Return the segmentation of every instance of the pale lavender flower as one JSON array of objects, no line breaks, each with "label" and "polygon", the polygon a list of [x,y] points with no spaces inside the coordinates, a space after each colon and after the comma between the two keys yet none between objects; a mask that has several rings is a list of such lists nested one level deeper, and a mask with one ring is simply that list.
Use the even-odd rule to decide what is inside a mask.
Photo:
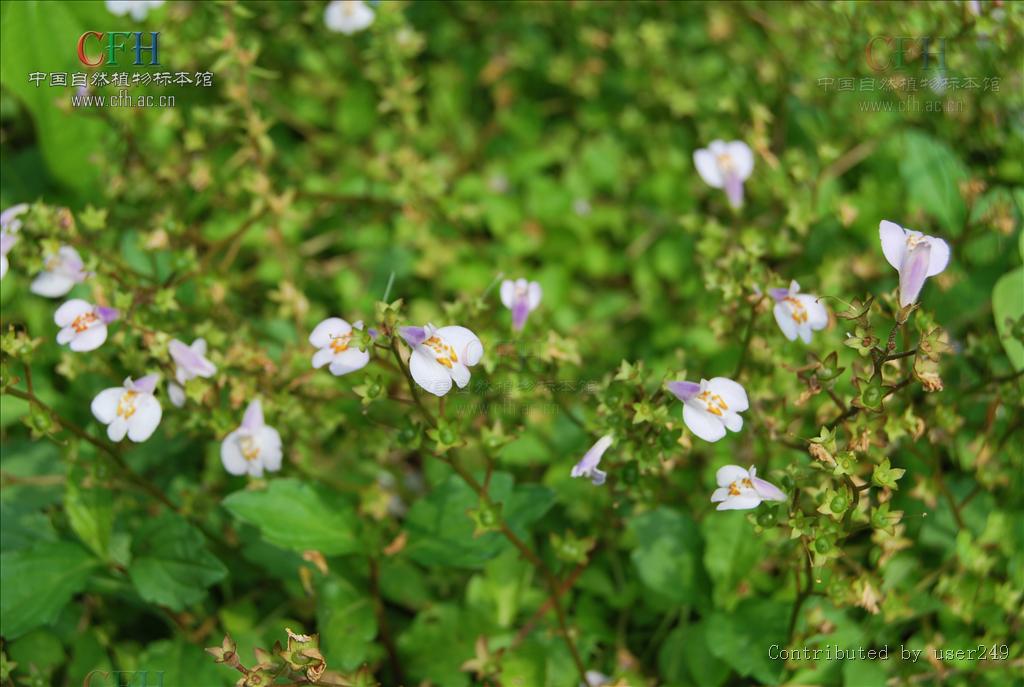
[{"label": "pale lavender flower", "polygon": [[402,327],[400,333],[412,350],[409,360],[410,373],[417,384],[427,391],[440,397],[450,392],[453,382],[462,389],[469,383],[471,375],[469,368],[479,363],[484,351],[480,339],[469,329],[459,326],[436,328],[430,323],[422,327]]},{"label": "pale lavender flower", "polygon": [[134,20],[139,21],[143,20],[148,15],[150,11],[164,5],[164,0],[106,0],[105,4],[108,11],[117,16],[121,16],[130,15]]},{"label": "pale lavender flower", "polygon": [[708,185],[714,188],[724,188],[730,204],[736,209],[743,205],[743,184],[752,172],[754,165],[754,154],[747,144],[741,141],[725,142],[721,140],[713,140],[706,149],[699,149],[694,152],[694,162],[699,174]]},{"label": "pale lavender flower", "polygon": [[29,206],[26,202],[9,207],[0,213],[0,280],[4,277],[9,267],[9,262],[7,255],[13,247],[17,241],[17,234],[21,228],[22,224],[20,216],[29,210]]},{"label": "pale lavender flower", "polygon": [[740,510],[756,508],[762,501],[786,501],[786,495],[774,485],[756,476],[756,469],[752,466],[748,471],[737,465],[728,465],[719,469],[716,474],[716,479],[718,487],[711,496],[711,502],[718,503],[717,510]]},{"label": "pale lavender flower", "polygon": [[173,405],[177,407],[182,407],[186,399],[184,387],[188,380],[200,377],[205,378],[211,378],[216,372],[216,366],[206,357],[207,345],[203,338],[197,338],[190,346],[179,340],[172,339],[168,347],[168,352],[176,365],[175,382],[168,383],[168,395]]},{"label": "pale lavender flower", "polygon": [[261,404],[258,399],[252,401],[245,411],[242,424],[235,430],[226,436],[221,445],[221,460],[226,471],[233,475],[249,474],[254,477],[261,477],[264,470],[274,472],[280,470],[282,458],[282,442],[277,430],[265,424]]},{"label": "pale lavender flower", "polygon": [[828,325],[829,319],[828,311],[818,298],[812,295],[799,293],[800,286],[795,280],[790,282],[789,289],[778,288],[768,291],[776,303],[772,311],[780,328],[788,340],[793,341],[798,337],[805,343],[811,343],[812,332],[823,329]]},{"label": "pale lavender flower", "polygon": [[82,299],[72,299],[62,304],[55,313],[54,321],[61,328],[57,336],[57,342],[62,345],[67,344],[72,351],[81,352],[91,351],[103,344],[107,337],[107,325],[119,318],[119,311],[113,308],[102,306],[95,306]]},{"label": "pale lavender flower", "polygon": [[525,324],[528,315],[539,306],[542,296],[542,290],[539,283],[521,278],[517,280],[504,280],[500,287],[500,296],[503,304],[512,311],[513,323],[513,328],[520,331]]},{"label": "pale lavender flower", "polygon": [[57,252],[47,255],[44,259],[44,269],[36,277],[30,285],[30,291],[38,295],[53,298],[65,296],[76,284],[83,282],[90,274],[84,270],[84,264],[79,254],[73,247],[65,245],[59,248]]},{"label": "pale lavender flower", "polygon": [[21,203],[10,207],[0,212],[0,230],[11,234],[15,234],[21,229],[22,223],[19,217],[29,210],[29,204],[25,203]]},{"label": "pale lavender flower", "polygon": [[899,294],[901,307],[905,307],[916,302],[926,279],[939,274],[947,267],[950,257],[950,247],[944,240],[904,228],[890,221],[884,220],[880,222],[879,233],[883,251],[887,261],[899,272]]},{"label": "pale lavender flower", "polygon": [[[359,370],[367,365],[370,358],[369,351],[364,351],[352,344],[353,330],[363,330],[363,321],[357,321],[352,325],[342,318],[332,317],[319,323],[309,337],[309,342],[319,350],[312,356],[312,366],[317,369],[329,364],[329,371],[337,377]],[[376,333],[370,330],[371,337]]]},{"label": "pale lavender flower", "polygon": [[7,255],[18,240],[15,234],[0,230],[0,280],[4,277],[9,267],[9,262]]},{"label": "pale lavender flower", "polygon": [[668,390],[683,402],[683,419],[688,428],[697,436],[709,442],[716,442],[725,436],[727,429],[734,432],[740,431],[743,425],[743,420],[739,413],[748,409],[749,403],[745,390],[738,382],[722,377],[715,377],[710,380],[702,379],[700,383],[685,381],[674,381],[667,384]]},{"label": "pale lavender flower", "polygon": [[363,0],[334,0],[329,2],[325,10],[324,18],[327,28],[331,31],[350,35],[368,28],[374,21],[374,12]]},{"label": "pale lavender flower", "polygon": [[611,445],[614,438],[610,435],[605,435],[598,440],[585,454],[577,464],[571,469],[571,475],[573,478],[584,477],[591,479],[592,483],[599,486],[605,483],[607,473],[597,468],[604,454]]},{"label": "pale lavender flower", "polygon": [[119,442],[127,435],[130,440],[137,443],[145,441],[153,434],[162,417],[162,407],[153,394],[159,377],[154,373],[133,381],[130,377],[125,379],[122,386],[104,389],[92,400],[91,409],[96,419],[107,425],[107,435],[111,441]]}]

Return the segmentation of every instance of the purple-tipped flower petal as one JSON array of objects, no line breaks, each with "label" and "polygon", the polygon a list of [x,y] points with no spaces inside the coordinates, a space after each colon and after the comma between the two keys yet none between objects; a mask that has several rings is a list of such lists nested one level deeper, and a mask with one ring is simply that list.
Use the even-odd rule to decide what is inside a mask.
[{"label": "purple-tipped flower petal", "polygon": [[899,290],[901,307],[905,307],[916,302],[928,275],[928,269],[931,252],[931,245],[927,242],[920,242],[905,255],[902,267],[899,272]]},{"label": "purple-tipped flower petal", "polygon": [[410,347],[414,347],[423,343],[428,337],[427,331],[424,327],[410,326],[404,326],[399,329],[400,335]]},{"label": "purple-tipped flower petal", "polygon": [[605,483],[607,473],[597,468],[603,456],[612,443],[613,439],[612,435],[605,435],[598,440],[585,454],[577,464],[571,469],[571,475],[573,478],[582,477],[590,478],[593,484],[599,486]]},{"label": "purple-tipped flower petal", "polygon": [[116,308],[105,306],[96,306],[95,311],[96,315],[106,324],[110,324],[120,318],[120,311]]},{"label": "purple-tipped flower petal", "polygon": [[244,414],[241,427],[249,431],[255,431],[264,426],[264,418],[260,399],[254,399],[248,406]]},{"label": "purple-tipped flower petal", "polygon": [[680,400],[685,401],[692,399],[701,391],[701,384],[687,381],[673,381],[666,384],[667,389]]}]

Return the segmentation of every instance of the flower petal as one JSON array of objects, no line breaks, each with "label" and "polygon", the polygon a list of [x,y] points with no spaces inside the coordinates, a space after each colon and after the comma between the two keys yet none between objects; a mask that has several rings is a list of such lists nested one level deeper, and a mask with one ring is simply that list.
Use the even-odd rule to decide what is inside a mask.
[{"label": "flower petal", "polygon": [[950,257],[950,247],[944,240],[934,237],[927,237],[931,248],[931,253],[929,262],[928,273],[929,277],[936,276],[945,270],[948,264]]},{"label": "flower petal", "polygon": [[430,393],[440,397],[450,392],[453,380],[447,369],[436,361],[433,355],[423,350],[417,346],[410,355],[409,362],[410,374],[419,386]]},{"label": "flower petal", "polygon": [[738,383],[730,379],[722,377],[714,377],[708,381],[707,388],[722,398],[733,412],[741,412],[747,410],[749,406],[747,395],[743,387]]},{"label": "flower petal", "polygon": [[241,428],[253,432],[265,426],[261,402],[258,398],[249,403],[244,414]]},{"label": "flower petal", "polygon": [[261,448],[260,453],[260,460],[263,467],[268,471],[274,472],[280,469],[283,455],[281,438],[277,430],[272,427],[263,427],[258,434],[258,439]]},{"label": "flower petal", "polygon": [[185,391],[178,383],[170,382],[167,387],[168,395],[169,399],[174,406],[179,408],[184,406],[186,399]]},{"label": "flower petal", "polygon": [[226,436],[222,442],[220,452],[222,464],[227,472],[233,475],[244,475],[249,471],[248,462],[243,456],[239,442],[239,430],[235,430]]},{"label": "flower petal", "polygon": [[604,484],[606,480],[607,474],[606,472],[596,468],[594,468],[591,473],[591,478],[592,484],[596,486],[600,486]]},{"label": "flower petal", "polygon": [[30,291],[38,295],[51,298],[61,297],[67,294],[74,286],[76,282],[65,274],[58,272],[43,271],[35,278],[30,285]]},{"label": "flower petal", "polygon": [[332,317],[324,320],[317,325],[309,336],[309,343],[318,348],[323,348],[328,346],[333,338],[350,333],[352,328],[350,324],[342,318]]},{"label": "flower petal", "polygon": [[80,299],[71,299],[62,304],[57,310],[54,315],[54,323],[61,327],[67,327],[79,316],[93,310],[93,305],[84,300]]},{"label": "flower petal", "polygon": [[916,302],[927,277],[930,258],[931,246],[926,240],[917,245],[905,255],[904,263],[901,267],[899,275],[899,291],[901,307],[905,307]]},{"label": "flower petal", "polygon": [[330,372],[336,376],[341,376],[358,370],[366,366],[369,362],[370,356],[368,351],[362,351],[357,348],[349,348],[344,351],[334,356],[329,368]]},{"label": "flower petal", "polygon": [[753,170],[755,161],[752,149],[744,141],[733,141],[726,144],[726,152],[730,157],[736,174],[742,182],[749,177]]},{"label": "flower petal", "polygon": [[132,441],[137,443],[146,441],[152,435],[159,424],[162,416],[162,409],[160,404],[153,395],[143,394],[136,407],[136,411],[128,423],[128,438]]},{"label": "flower petal", "polygon": [[116,416],[116,411],[118,403],[125,390],[123,387],[113,387],[101,391],[93,400],[90,407],[95,418],[99,421],[105,424],[110,424]]},{"label": "flower petal", "polygon": [[719,487],[714,490],[710,499],[712,503],[716,503],[724,501],[729,497],[729,491],[727,487]]},{"label": "flower petal", "polygon": [[693,398],[700,392],[701,388],[700,384],[688,381],[671,381],[666,384],[666,388],[681,401],[686,401]]},{"label": "flower petal", "polygon": [[698,173],[705,183],[714,188],[721,188],[724,183],[723,175],[718,165],[715,155],[708,149],[700,149],[695,151],[693,155],[694,163]]},{"label": "flower petal", "polygon": [[716,442],[725,436],[726,429],[722,422],[703,408],[691,403],[684,403],[683,414],[683,419],[688,428],[698,437],[710,442]]},{"label": "flower petal", "polygon": [[773,314],[778,325],[783,334],[788,340],[793,341],[797,338],[798,330],[798,326],[796,322],[792,317],[792,313],[788,304],[783,302],[776,303],[773,309]]},{"label": "flower petal", "polygon": [[756,508],[761,503],[762,499],[755,495],[742,495],[740,496],[732,496],[719,504],[716,509],[720,511],[727,510],[743,510]]},{"label": "flower petal", "polygon": [[538,307],[542,298],[542,287],[538,282],[534,281],[529,283],[527,291],[528,297],[529,307],[531,311]]},{"label": "flower petal", "polygon": [[411,348],[417,346],[427,339],[428,335],[426,327],[404,326],[399,329],[400,335]]},{"label": "flower petal", "polygon": [[613,440],[612,435],[605,435],[600,438],[584,455],[576,466],[584,470],[590,470],[596,467],[600,462],[604,454],[612,444]]},{"label": "flower petal", "polygon": [[480,340],[471,330],[461,326],[447,326],[438,329],[436,333],[455,350],[461,362],[468,366],[475,366],[483,356],[484,349]]},{"label": "flower petal", "polygon": [[763,500],[783,501],[787,500],[786,494],[774,485],[758,477],[751,477],[752,484],[754,485],[755,490]]},{"label": "flower petal", "polygon": [[317,351],[312,357],[311,363],[314,369],[318,369],[330,363],[334,358],[334,353],[332,349],[328,347],[324,347]]},{"label": "flower petal", "polygon": [[743,181],[734,173],[728,172],[723,176],[724,182],[724,189],[731,207],[736,208],[740,208],[743,204],[744,190]]},{"label": "flower petal", "polygon": [[814,330],[820,330],[825,328],[829,322],[829,312],[820,298],[809,294],[798,294],[793,296],[803,305],[807,312],[808,318],[807,324]]},{"label": "flower petal", "polygon": [[734,482],[749,478],[749,472],[740,466],[736,465],[727,465],[718,469],[716,473],[716,482],[719,487],[727,487]]},{"label": "flower petal", "polygon": [[505,280],[501,283],[500,290],[500,298],[504,307],[511,309],[515,300],[515,283],[511,280]]},{"label": "flower petal", "polygon": [[72,351],[83,352],[94,350],[103,344],[107,337],[107,326],[103,324],[96,324],[70,340],[69,347]]},{"label": "flower petal", "polygon": [[727,429],[733,432],[740,432],[743,426],[743,418],[737,413],[729,411],[726,411],[722,419],[723,423]]},{"label": "flower petal", "polygon": [[109,439],[114,442],[120,442],[125,436],[128,430],[128,425],[127,421],[120,417],[115,417],[113,421],[107,426],[107,434]]},{"label": "flower petal", "polygon": [[906,234],[903,228],[893,222],[886,220],[881,220],[879,227],[879,234],[883,252],[886,259],[893,268],[900,270],[906,250]]},{"label": "flower petal", "polygon": [[461,389],[466,387],[470,381],[471,377],[471,373],[468,367],[460,362],[455,362],[449,372],[455,384]]}]

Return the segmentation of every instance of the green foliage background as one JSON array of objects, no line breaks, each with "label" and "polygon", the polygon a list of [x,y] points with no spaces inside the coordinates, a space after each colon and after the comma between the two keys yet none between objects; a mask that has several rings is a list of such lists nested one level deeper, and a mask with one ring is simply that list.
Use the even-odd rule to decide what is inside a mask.
[{"label": "green foliage background", "polygon": [[[585,665],[630,685],[826,684],[1018,685],[1022,662],[1022,397],[1024,286],[1021,9],[1018,3],[897,3],[380,3],[371,28],[349,37],[326,31],[321,2],[169,3],[148,16],[167,71],[213,71],[215,87],[142,88],[131,92],[176,95],[175,108],[71,109],[69,89],[32,86],[29,72],[79,71],[74,44],[83,31],[137,30],[96,2],[3,2],[0,207],[35,202],[2,284],[3,386],[39,399],[2,395],[2,620],[4,684],[79,685],[91,669],[164,670],[164,686],[232,685],[239,675],[201,652],[230,632],[244,664],[292,630],[319,634],[329,669],[350,673],[364,666],[383,684],[570,686],[581,682],[569,645]],[[449,397],[439,429],[430,429],[386,350],[363,371],[341,378],[309,370],[308,332],[330,315],[382,324],[466,324],[479,334],[487,351],[468,392]],[[925,285],[921,309],[899,337],[899,350],[931,343],[937,362],[918,355],[886,363],[880,379],[894,390],[883,411],[840,415],[861,393],[852,382],[871,373],[870,360],[843,344],[849,333],[887,340],[898,276],[884,261],[876,234],[882,218],[944,238],[952,245],[951,267]],[[206,337],[218,376],[188,383],[189,405],[178,411],[160,394],[165,417],[151,441],[106,452],[73,431],[104,437],[88,406],[99,390],[157,369],[169,378],[168,340]],[[97,276],[71,294],[120,307],[126,316],[99,351],[75,355],[55,345],[54,304],[27,291],[45,250],[60,242],[75,244]],[[998,88],[916,90],[917,112],[904,92],[826,90],[820,79],[930,78],[914,55],[903,70],[871,71],[864,46],[877,35],[946,37],[947,77],[999,80]],[[712,445],[690,436],[662,382],[736,375],[753,399],[744,430]],[[229,477],[220,466],[218,445],[256,395],[285,442],[285,467],[261,482]],[[877,298],[863,322],[837,319],[808,346],[784,341],[760,292],[795,279],[840,314],[853,299]],[[695,174],[691,153],[715,138],[746,140],[757,157],[739,213]],[[708,501],[718,466],[749,465],[786,489],[793,502],[748,513],[716,513]],[[498,274],[539,280],[545,300],[516,338],[493,287]],[[774,661],[767,655],[769,645],[890,649],[887,661]],[[571,467],[599,435],[615,432],[606,487],[568,478]],[[1007,645],[1006,660],[900,660],[900,649],[973,649]],[[807,442],[833,423],[850,476],[824,469]],[[852,498],[849,476],[870,487],[837,512],[835,497]],[[832,351],[845,371],[828,380],[820,365]],[[920,374],[940,374],[943,391],[925,392]],[[554,605],[564,607],[570,642],[564,639]],[[953,112],[926,112],[934,100]]]}]

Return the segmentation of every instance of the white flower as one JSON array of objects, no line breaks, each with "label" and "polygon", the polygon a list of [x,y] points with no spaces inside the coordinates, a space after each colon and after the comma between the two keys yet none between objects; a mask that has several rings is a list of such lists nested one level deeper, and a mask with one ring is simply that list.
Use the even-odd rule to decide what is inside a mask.
[{"label": "white flower", "polygon": [[324,16],[325,23],[328,29],[334,32],[338,32],[348,35],[361,31],[369,27],[374,22],[374,11],[362,0],[334,0],[327,5]]},{"label": "white flower", "polygon": [[351,325],[342,318],[332,317],[320,322],[309,336],[309,342],[319,349],[312,357],[312,366],[317,369],[329,364],[329,371],[337,377],[359,370],[367,365],[370,358],[369,351],[364,351],[352,344],[353,329],[363,330],[363,321],[358,321]]},{"label": "white flower", "polygon": [[4,277],[9,267],[8,254],[17,241],[17,235],[22,225],[20,216],[29,210],[29,206],[26,202],[9,207],[0,213],[0,280]]},{"label": "white flower", "polygon": [[590,670],[585,672],[586,683],[580,683],[580,687],[605,687],[611,684],[611,678],[598,671]]},{"label": "white flower", "polygon": [[437,396],[443,396],[451,390],[453,379],[458,388],[463,388],[469,383],[471,374],[468,368],[478,363],[483,356],[483,346],[478,337],[469,329],[459,326],[448,326],[437,329],[431,323],[421,327],[402,327],[400,333],[412,350],[409,360],[409,369],[413,378],[423,389]]},{"label": "white flower", "polygon": [[125,379],[122,387],[114,387],[103,390],[95,397],[91,405],[91,410],[96,419],[107,425],[107,434],[111,441],[119,442],[127,435],[130,440],[137,443],[145,441],[153,434],[162,417],[162,407],[153,394],[159,375],[151,374],[134,381],[130,377]]},{"label": "white flower", "polygon": [[772,311],[780,328],[788,340],[793,341],[798,337],[805,343],[811,343],[812,332],[823,329],[828,325],[829,319],[828,311],[818,298],[812,295],[799,293],[799,285],[794,279],[788,289],[771,289],[770,294],[776,303]]},{"label": "white flower", "polygon": [[748,409],[749,405],[745,390],[738,382],[722,377],[715,377],[710,380],[702,379],[699,384],[687,381],[676,381],[667,383],[667,388],[684,403],[683,419],[688,428],[697,436],[709,442],[718,441],[726,435],[726,429],[737,433],[743,427],[743,421],[739,413]]},{"label": "white flower", "polygon": [[84,269],[84,264],[78,253],[72,246],[60,246],[58,253],[46,255],[44,262],[44,268],[30,285],[31,292],[43,296],[53,298],[65,296],[76,284],[83,282],[89,275]]},{"label": "white flower", "polygon": [[513,328],[517,330],[522,329],[529,314],[539,306],[542,296],[542,289],[538,282],[521,278],[517,280],[504,280],[500,287],[500,296],[503,304],[512,311],[513,323]]},{"label": "white flower", "polygon": [[68,344],[71,351],[82,352],[94,350],[105,342],[107,335],[107,325],[118,318],[119,314],[116,309],[103,306],[95,306],[82,299],[72,299],[62,304],[55,313],[54,318],[55,323],[62,328],[58,333],[56,340],[61,345]]},{"label": "white flower", "polygon": [[172,339],[168,347],[169,354],[176,364],[175,382],[168,383],[168,395],[172,403],[177,407],[183,406],[186,400],[184,388],[187,381],[199,377],[208,378],[213,376],[216,372],[216,367],[206,357],[207,344],[203,338],[197,338],[190,346],[179,340]]},{"label": "white flower", "polygon": [[899,294],[901,307],[905,307],[916,302],[926,278],[938,275],[947,267],[950,257],[950,248],[944,240],[904,228],[890,221],[884,220],[880,222],[879,233],[883,251],[887,261],[899,272]]},{"label": "white flower", "polygon": [[4,277],[9,267],[9,262],[7,256],[8,252],[12,249],[18,238],[12,233],[0,230],[0,280]]},{"label": "white flower", "polygon": [[748,471],[739,466],[733,465],[728,465],[719,469],[716,474],[716,480],[719,488],[714,491],[711,497],[711,502],[718,503],[717,510],[738,510],[755,508],[763,501],[767,500],[776,501],[785,501],[787,497],[781,490],[764,480],[756,477],[756,469],[752,466]]},{"label": "white flower", "polygon": [[251,402],[245,412],[241,426],[226,436],[221,445],[221,459],[226,471],[233,475],[249,474],[254,477],[261,477],[264,470],[272,472],[280,470],[282,455],[281,438],[276,429],[265,425],[262,410],[261,403],[258,399]]},{"label": "white flower", "polygon": [[133,19],[137,21],[143,20],[151,10],[159,7],[164,4],[164,0],[106,0],[105,4],[108,11],[115,15],[122,16],[130,14]]},{"label": "white flower", "polygon": [[605,483],[606,477],[606,473],[597,467],[605,453],[612,443],[613,439],[612,435],[605,435],[598,440],[585,454],[577,464],[571,469],[571,475],[573,478],[582,477],[590,478],[593,484],[599,486]]},{"label": "white flower", "polygon": [[754,156],[748,145],[741,141],[725,142],[721,140],[713,140],[706,149],[699,149],[694,152],[694,162],[699,174],[708,185],[714,188],[724,188],[730,203],[735,209],[743,205],[743,184],[752,172],[754,165]]}]

